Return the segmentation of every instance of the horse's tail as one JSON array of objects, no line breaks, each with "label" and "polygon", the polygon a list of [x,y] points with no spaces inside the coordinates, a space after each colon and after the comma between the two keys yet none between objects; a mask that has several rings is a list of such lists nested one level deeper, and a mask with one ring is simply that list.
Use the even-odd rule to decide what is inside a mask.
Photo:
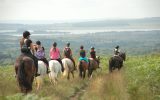
[{"label": "horse's tail", "polygon": [[18,75],[19,85],[21,85],[27,88],[32,88],[28,81],[27,82],[25,68],[25,64],[24,60],[21,60],[20,63],[20,65],[18,69]]},{"label": "horse's tail", "polygon": [[112,56],[109,60],[109,71],[112,72],[112,68],[114,67],[113,63],[114,65],[114,58]]},{"label": "horse's tail", "polygon": [[88,64],[88,68],[89,70],[91,66],[91,62],[89,58],[88,61],[89,62]]},{"label": "horse's tail", "polygon": [[66,76],[69,70],[69,68],[66,60],[64,60],[66,59],[62,60],[63,66],[65,70],[64,69],[63,76]]},{"label": "horse's tail", "polygon": [[126,53],[124,51],[124,61],[126,61]]}]

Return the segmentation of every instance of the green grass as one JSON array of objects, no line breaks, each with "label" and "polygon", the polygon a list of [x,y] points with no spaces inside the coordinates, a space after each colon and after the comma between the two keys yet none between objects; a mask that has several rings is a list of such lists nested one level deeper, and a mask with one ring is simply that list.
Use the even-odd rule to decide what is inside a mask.
[{"label": "green grass", "polygon": [[133,57],[133,56],[128,58],[128,60],[125,65],[125,72],[126,78],[128,85],[128,93],[129,93],[132,100],[156,100],[160,99],[160,55],[158,54],[152,54],[154,55],[143,56]]},{"label": "green grass", "polygon": [[58,78],[58,84],[56,85],[51,84],[47,76],[46,77],[44,81],[44,83],[40,91],[36,91],[36,87],[34,82],[33,86],[33,90],[29,95],[25,96],[19,92],[19,90],[14,75],[15,75],[14,71],[14,67],[10,65],[6,66],[1,66],[0,69],[0,100],[34,100],[68,100],[72,99],[79,100],[160,100],[160,54],[152,54],[154,55],[140,56],[133,56],[127,57],[127,60],[124,64],[124,66],[121,71],[115,71],[111,74],[108,73],[108,57],[102,57],[101,61],[101,65],[102,70],[99,69],[93,73],[93,78],[89,80],[88,78],[87,78],[83,80],[78,77],[78,72],[75,72],[75,77],[73,80],[72,76],[69,82],[67,79],[60,76]]}]

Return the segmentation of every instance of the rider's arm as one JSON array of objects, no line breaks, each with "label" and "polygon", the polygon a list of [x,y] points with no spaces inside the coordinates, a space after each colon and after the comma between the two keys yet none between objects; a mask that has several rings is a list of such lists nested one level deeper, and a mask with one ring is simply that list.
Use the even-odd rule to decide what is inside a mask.
[{"label": "rider's arm", "polygon": [[60,50],[58,49],[57,48],[59,55],[60,59],[61,57]]},{"label": "rider's arm", "polygon": [[34,56],[34,44],[32,42],[30,45],[31,50]]},{"label": "rider's arm", "polygon": [[25,43],[23,43],[24,39],[21,39],[20,42],[20,49],[22,49],[22,45]]}]

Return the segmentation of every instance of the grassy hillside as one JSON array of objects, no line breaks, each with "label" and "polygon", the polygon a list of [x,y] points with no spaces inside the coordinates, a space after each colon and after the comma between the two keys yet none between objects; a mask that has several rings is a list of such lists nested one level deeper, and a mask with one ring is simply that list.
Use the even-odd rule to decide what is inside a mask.
[{"label": "grassy hillside", "polygon": [[30,100],[39,100],[40,98],[44,100],[98,100],[159,100],[160,98],[160,54],[151,54],[153,55],[141,56],[133,56],[127,57],[127,61],[124,64],[124,66],[121,71],[115,71],[111,74],[108,73],[108,58],[104,56],[101,60],[101,64],[102,70],[98,69],[93,75],[93,78],[90,80],[87,78],[83,80],[79,78],[77,72],[75,72],[75,78],[69,81],[65,78],[59,77],[58,85],[54,86],[49,81],[47,76],[45,80],[44,84],[41,90],[36,92],[35,87],[35,83],[33,87],[34,89],[30,95],[24,96],[20,94],[14,76],[14,68],[11,66],[0,67],[0,88],[0,99],[11,100],[23,100],[21,99]]}]

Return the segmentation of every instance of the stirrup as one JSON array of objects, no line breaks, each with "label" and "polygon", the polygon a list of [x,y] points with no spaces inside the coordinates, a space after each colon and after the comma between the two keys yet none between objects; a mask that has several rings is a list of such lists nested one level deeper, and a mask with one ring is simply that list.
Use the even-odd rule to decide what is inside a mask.
[{"label": "stirrup", "polygon": [[49,70],[48,69],[46,73],[48,74],[52,71]]}]

